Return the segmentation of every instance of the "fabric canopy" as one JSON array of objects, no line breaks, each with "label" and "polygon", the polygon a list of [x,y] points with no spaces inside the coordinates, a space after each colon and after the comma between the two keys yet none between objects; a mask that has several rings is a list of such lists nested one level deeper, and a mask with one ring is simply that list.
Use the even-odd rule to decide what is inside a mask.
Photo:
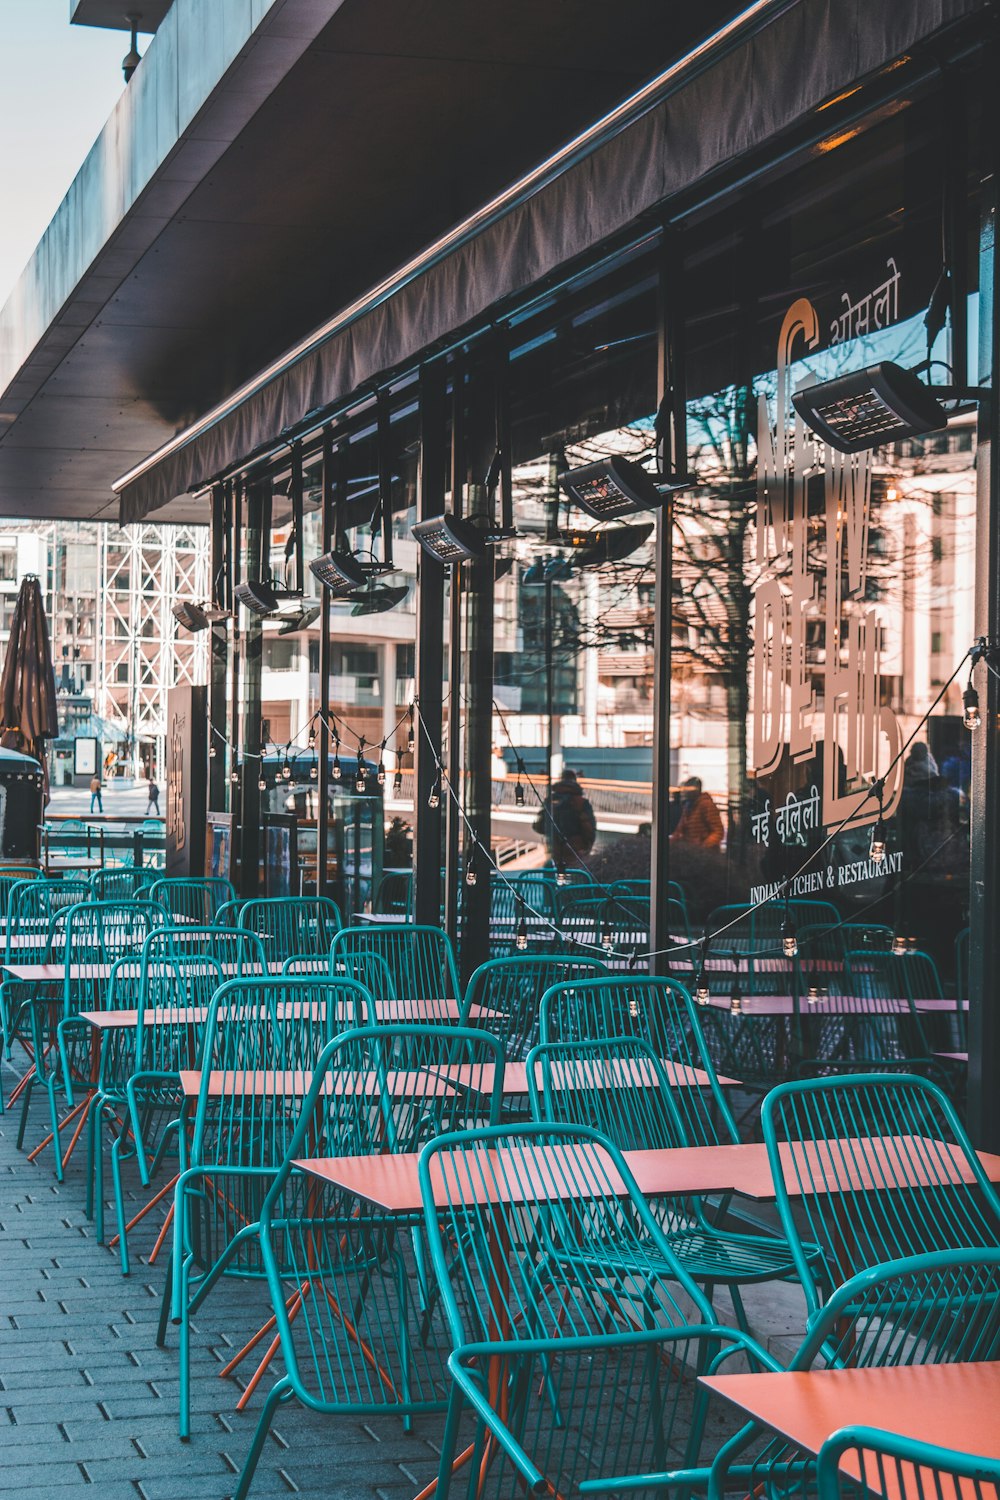
[{"label": "fabric canopy", "polygon": [[237,399],[202,419],[120,487],[122,523],[136,522],[175,498],[198,489],[318,412],[476,321],[494,304],[527,288],[706,176],[794,126],[822,103],[902,55],[946,25],[984,9],[984,0],[792,0],[775,6],[770,22],[734,47],[665,82],[661,96],[595,149],[566,155],[565,165],[546,175],[493,216],[472,222],[445,256],[381,289],[326,325]]}]

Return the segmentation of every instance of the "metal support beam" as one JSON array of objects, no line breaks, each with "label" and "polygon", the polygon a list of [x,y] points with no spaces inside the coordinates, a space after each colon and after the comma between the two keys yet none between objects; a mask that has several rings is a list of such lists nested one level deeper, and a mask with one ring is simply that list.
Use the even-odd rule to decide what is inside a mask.
[{"label": "metal support beam", "polygon": [[[242,756],[234,810],[239,823],[240,873],[240,893],[247,898],[258,894],[259,878],[261,797],[258,785],[261,753],[261,686],[263,631],[261,618],[251,615],[244,637]],[[247,577],[259,578],[266,559],[271,517],[270,480],[252,486],[247,497]]]},{"label": "metal support beam", "polygon": [[[229,665],[229,633],[226,620],[212,625],[211,630],[208,748],[215,750],[208,758],[208,809],[222,812],[226,806],[226,758],[223,752],[227,715],[226,684]],[[210,602],[225,607],[232,607],[232,579],[228,565],[232,518],[232,484],[213,487],[211,555],[212,596]]]},{"label": "metal support beam", "polygon": [[[651,951],[656,952],[669,947],[669,819],[671,776],[671,679],[673,563],[673,503],[669,498],[657,515],[655,545],[655,595],[653,713],[651,878]],[[684,472],[687,464],[686,410],[683,371],[683,313],[681,299],[682,260],[676,232],[666,238],[660,263],[657,394],[658,402],[657,447],[658,467],[662,473]],[[669,962],[665,957],[652,960],[652,972],[668,973]]]},{"label": "metal support beam", "polygon": [[[461,789],[459,772],[462,762],[462,605],[463,581],[461,569],[453,569],[450,576],[449,600],[448,701],[447,769],[457,792]],[[459,809],[452,798],[448,798],[446,813],[446,841],[444,867],[445,901],[445,929],[457,951],[460,943],[461,880],[460,859],[462,821]],[[458,365],[453,374],[451,448],[451,507],[454,514],[463,515],[466,478],[465,453],[465,420],[466,380],[464,368]]]},{"label": "metal support beam", "polygon": [[[993,674],[980,671],[979,690],[983,700],[983,723],[973,734],[972,757],[970,851],[971,858],[969,983],[970,989],[968,1100],[970,1133],[977,1148],[1000,1151],[1000,1094],[996,1082],[1000,1065],[1000,928],[995,911],[1000,885],[1000,684]],[[1000,179],[995,171],[984,184],[980,228],[979,326],[979,382],[993,386],[994,398],[981,403],[977,446],[976,633],[995,642],[1000,636],[1000,411],[996,398],[996,376],[1000,363],[1000,330],[998,326],[998,281],[1000,266],[997,219],[1000,208]],[[992,124],[984,130],[983,139],[996,143],[1000,109],[994,94],[988,114]]]},{"label": "metal support beam", "polygon": [[[320,585],[319,657],[320,722],[317,737],[318,772],[317,863],[317,894],[327,895],[329,878],[328,867],[330,736],[329,730],[331,635],[331,597],[329,591]],[[326,428],[323,435],[321,474],[322,512],[322,530],[321,553],[326,554],[332,545],[337,468],[341,456],[334,449],[331,429]]]},{"label": "metal support beam", "polygon": [[[414,776],[414,841],[415,921],[437,926],[441,907],[442,807],[430,808],[428,801],[436,777],[442,744],[442,661],[444,634],[444,568],[421,549],[418,553],[415,689],[421,720],[415,725]],[[420,379],[420,444],[417,499],[418,521],[440,514],[444,510],[447,475],[447,444],[444,365],[439,363],[422,367]]]}]

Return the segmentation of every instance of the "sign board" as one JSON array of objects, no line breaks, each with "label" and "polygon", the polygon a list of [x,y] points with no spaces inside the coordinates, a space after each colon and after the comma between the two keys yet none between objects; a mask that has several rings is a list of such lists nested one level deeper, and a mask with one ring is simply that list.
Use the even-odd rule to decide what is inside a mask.
[{"label": "sign board", "polygon": [[165,872],[168,879],[201,875],[204,867],[207,794],[206,727],[206,689],[202,687],[179,686],[167,691],[166,771],[166,859]]},{"label": "sign board", "polygon": [[78,737],[73,740],[74,754],[74,776],[92,778],[98,771],[100,743],[96,738]]}]

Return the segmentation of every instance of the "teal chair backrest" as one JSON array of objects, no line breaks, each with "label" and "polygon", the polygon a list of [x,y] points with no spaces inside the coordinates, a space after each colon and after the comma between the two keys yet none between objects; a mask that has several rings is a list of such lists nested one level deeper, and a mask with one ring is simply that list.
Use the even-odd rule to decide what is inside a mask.
[{"label": "teal chair backrest", "polygon": [[89,899],[91,894],[89,883],[84,879],[68,878],[64,880],[32,879],[16,882],[9,892],[6,937],[6,956],[8,962],[31,963],[42,959],[46,951],[50,923],[58,912],[66,912],[73,906]]},{"label": "teal chair backrest", "polygon": [[638,1037],[647,1041],[658,1057],[701,1070],[706,1076],[706,1087],[678,1090],[675,1102],[683,1120],[686,1137],[691,1144],[708,1145],[738,1141],[735,1122],[717,1077],[696,1009],[685,987],[670,978],[612,974],[605,978],[570,984],[557,984],[542,996],[540,1016],[540,1038],[543,1043],[601,1040],[610,1037]]},{"label": "teal chair backrest", "polygon": [[[869,1426],[853,1425],[842,1427],[821,1446],[817,1464],[818,1500],[857,1500],[858,1494],[893,1496],[897,1500],[1000,1500],[1000,1461]],[[981,1435],[985,1447],[989,1439],[985,1431]],[[858,1479],[864,1481],[859,1492]]]},{"label": "teal chair backrest", "polygon": [[269,961],[279,963],[291,955],[328,954],[333,938],[343,925],[337,905],[328,898],[313,896],[256,899],[245,902],[239,910],[238,925],[260,935]]},{"label": "teal chair backrest", "polygon": [[[812,1311],[820,1306],[827,1290],[880,1262],[949,1249],[1000,1249],[1000,1199],[990,1183],[950,1101],[936,1085],[915,1075],[874,1073],[780,1084],[765,1097],[761,1110],[762,1127],[775,1184],[777,1207]],[[820,1247],[820,1263],[810,1247]]]},{"label": "teal chair backrest", "polygon": [[200,925],[214,924],[219,909],[235,899],[235,890],[229,880],[215,877],[199,878],[178,878],[158,879],[151,884],[148,891],[149,899],[161,905],[171,918],[182,918]]},{"label": "teal chair backrest", "polygon": [[[554,985],[578,979],[596,978],[607,971],[604,962],[595,958],[568,955],[522,954],[491,960],[477,968],[470,977],[465,994],[462,1013],[462,1024],[481,1026],[499,1039],[508,1058],[522,1059],[538,1039],[541,996]],[[476,1009],[491,1013],[477,1019]]]},{"label": "teal chair backrest", "polygon": [[409,923],[374,924],[343,929],[334,937],[331,949],[331,965],[364,981],[372,972],[371,958],[378,959],[388,972],[393,988],[394,998],[402,1002],[412,999],[435,998],[459,999],[461,992],[454,954],[447,934],[439,928]]}]

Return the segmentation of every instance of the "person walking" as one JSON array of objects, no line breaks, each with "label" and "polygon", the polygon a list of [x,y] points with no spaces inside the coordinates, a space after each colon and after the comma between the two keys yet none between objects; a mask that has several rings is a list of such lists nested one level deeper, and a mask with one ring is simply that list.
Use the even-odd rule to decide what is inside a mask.
[{"label": "person walking", "polygon": [[151,778],[149,782],[148,791],[148,802],[146,810],[146,817],[151,815],[160,816],[159,801],[159,793],[157,783]]},{"label": "person walking", "polygon": [[98,813],[103,815],[102,788],[102,782],[99,776],[95,773],[90,783],[90,795],[91,793],[90,810],[91,815],[95,812],[95,805]]},{"label": "person walking", "polygon": [[704,791],[700,778],[691,776],[681,786],[682,811],[678,823],[670,837],[671,841],[695,844],[705,847],[714,847],[721,844],[724,832],[721,816],[710,794]]},{"label": "person walking", "polygon": [[560,867],[578,863],[592,850],[596,837],[596,821],[591,803],[585,796],[574,771],[567,768],[553,785],[544,805],[545,810],[535,824],[537,830],[545,833],[553,862]]}]

